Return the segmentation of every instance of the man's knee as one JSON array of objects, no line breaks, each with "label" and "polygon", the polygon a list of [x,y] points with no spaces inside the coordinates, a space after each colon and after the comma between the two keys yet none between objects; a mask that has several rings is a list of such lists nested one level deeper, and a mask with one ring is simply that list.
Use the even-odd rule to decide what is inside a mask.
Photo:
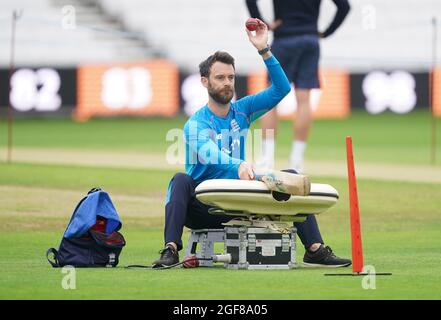
[{"label": "man's knee", "polygon": [[184,173],[176,173],[171,180],[169,184],[167,193],[166,202],[166,206],[172,201],[181,201],[189,198],[194,195],[195,182],[190,176]]},{"label": "man's knee", "polygon": [[174,185],[178,185],[182,187],[183,186],[188,185],[192,185],[194,184],[194,180],[188,175],[184,173],[178,172],[180,173],[177,173],[173,176],[172,181]]}]

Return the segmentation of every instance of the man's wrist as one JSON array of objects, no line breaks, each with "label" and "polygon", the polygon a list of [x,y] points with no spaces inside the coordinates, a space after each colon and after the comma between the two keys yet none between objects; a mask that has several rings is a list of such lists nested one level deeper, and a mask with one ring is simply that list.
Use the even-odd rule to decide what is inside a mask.
[{"label": "man's wrist", "polygon": [[267,46],[259,50],[258,51],[259,54],[262,55],[263,55],[271,50],[270,46],[268,44]]}]

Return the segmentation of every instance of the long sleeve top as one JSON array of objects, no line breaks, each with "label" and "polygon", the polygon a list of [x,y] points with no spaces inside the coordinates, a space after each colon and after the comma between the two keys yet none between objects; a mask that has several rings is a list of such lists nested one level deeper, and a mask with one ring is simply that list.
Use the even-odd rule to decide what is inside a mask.
[{"label": "long sleeve top", "polygon": [[250,124],[256,119],[277,105],[291,90],[289,82],[279,62],[273,55],[263,61],[268,70],[272,85],[266,89],[256,94],[244,97],[237,101],[230,103],[230,109],[226,117],[220,117],[213,113],[207,104],[188,119],[184,127],[184,137],[186,148],[186,159],[185,163],[186,173],[192,177],[197,183],[210,179],[239,179],[238,168],[245,158],[245,142]]}]

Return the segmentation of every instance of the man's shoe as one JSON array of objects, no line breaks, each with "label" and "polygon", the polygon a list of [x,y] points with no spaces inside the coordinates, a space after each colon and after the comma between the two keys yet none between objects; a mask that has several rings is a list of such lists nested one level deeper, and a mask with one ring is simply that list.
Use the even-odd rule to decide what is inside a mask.
[{"label": "man's shoe", "polygon": [[152,267],[153,268],[167,267],[178,263],[179,261],[179,256],[178,251],[173,248],[172,246],[168,245],[158,253],[162,254],[161,255],[159,259],[153,262]]},{"label": "man's shoe", "polygon": [[314,252],[306,251],[303,260],[303,264],[308,267],[346,267],[351,265],[351,260],[337,257],[333,252],[331,248],[322,244],[319,249]]}]

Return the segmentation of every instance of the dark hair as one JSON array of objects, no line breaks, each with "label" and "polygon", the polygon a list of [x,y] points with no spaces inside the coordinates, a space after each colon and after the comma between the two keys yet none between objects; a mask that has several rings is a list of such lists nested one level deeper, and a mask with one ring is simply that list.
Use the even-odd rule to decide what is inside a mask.
[{"label": "dark hair", "polygon": [[234,69],[235,67],[234,62],[234,58],[228,53],[227,52],[217,51],[212,55],[210,56],[205,60],[200,63],[199,66],[200,75],[204,77],[208,77],[210,73],[211,66],[216,62],[218,61],[227,64],[232,65]]}]

